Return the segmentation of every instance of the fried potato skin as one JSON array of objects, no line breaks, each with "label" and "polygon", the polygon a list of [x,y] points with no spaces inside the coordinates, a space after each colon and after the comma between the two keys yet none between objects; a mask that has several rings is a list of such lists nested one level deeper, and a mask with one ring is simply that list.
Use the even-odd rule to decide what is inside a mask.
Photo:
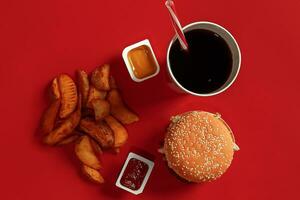
[{"label": "fried potato skin", "polygon": [[102,167],[101,156],[105,156],[106,150],[110,153],[117,154],[128,139],[128,133],[125,125],[138,121],[139,117],[130,109],[122,98],[122,94],[114,78],[111,74],[109,65],[103,65],[94,69],[91,73],[87,74],[85,70],[81,69],[76,70],[75,79],[64,73],[59,74],[51,82],[47,92],[48,98],[50,95],[50,102],[49,106],[43,114],[40,124],[44,144],[59,147],[66,145],[72,148],[74,154],[80,162],[78,163],[82,174],[93,183],[100,184],[104,183],[105,181],[99,169]]},{"label": "fried potato skin", "polygon": [[86,165],[82,165],[82,172],[88,179],[94,183],[99,184],[101,184],[105,182],[104,179],[100,173],[100,172]]},{"label": "fried potato skin", "polygon": [[59,111],[60,105],[60,99],[56,99],[52,101],[50,105],[45,111],[42,117],[41,122],[41,131],[43,135],[49,134],[54,128],[57,116]]},{"label": "fried potato skin", "polygon": [[90,141],[90,138],[86,135],[79,137],[77,144],[76,142],[75,147],[75,153],[77,157],[83,164],[88,166],[94,169],[100,169],[101,167],[100,162],[94,151]]},{"label": "fried potato skin", "polygon": [[53,130],[50,134],[45,137],[43,141],[47,144],[50,145],[54,145],[61,141],[62,140],[70,135],[74,129],[73,130],[73,125],[70,119],[71,118],[68,118],[57,128]]},{"label": "fried potato skin", "polygon": [[89,81],[87,73],[83,70],[79,70],[81,69],[77,70],[76,75],[77,73],[78,87],[80,92],[82,96],[82,104],[85,105],[86,105],[88,99],[89,91]]},{"label": "fried potato skin", "polygon": [[123,124],[130,124],[139,120],[138,116],[127,108],[124,103],[122,99],[120,94],[117,89],[112,89],[108,94],[107,99],[109,102],[111,106],[111,114]]},{"label": "fried potato skin", "polygon": [[76,141],[80,136],[79,134],[74,134],[64,139],[57,143],[58,146],[61,146],[65,145],[70,144]]},{"label": "fried potato skin", "polygon": [[107,94],[107,92],[105,91],[101,91],[97,90],[94,86],[91,85],[89,91],[88,99],[87,100],[86,107],[91,108],[93,108],[92,101],[96,99],[99,99],[104,100],[106,98]]},{"label": "fried potato skin", "polygon": [[114,139],[113,132],[109,126],[104,122],[103,121],[99,122],[96,122],[90,119],[89,119],[85,118],[87,119],[82,119],[79,126],[82,131],[83,131],[91,137],[100,144],[102,148],[108,148],[112,147],[114,143]]},{"label": "fried potato skin", "polygon": [[115,80],[113,76],[111,76],[110,75],[109,80],[110,89],[117,89],[118,88]]},{"label": "fried potato skin", "polygon": [[43,143],[50,145],[54,145],[58,143],[69,136],[72,135],[73,132],[79,123],[81,118],[81,94],[79,97],[78,105],[76,111],[72,113],[69,117],[65,119],[59,124],[57,128],[56,128],[45,137],[43,141],[45,142]]},{"label": "fried potato skin", "polygon": [[95,153],[99,155],[103,153],[101,147],[94,139],[90,138],[90,141],[92,146]]},{"label": "fried potato skin", "polygon": [[104,120],[110,127],[113,131],[114,135],[114,148],[118,148],[125,144],[128,138],[128,134],[127,131],[123,125],[113,117],[111,116],[106,116]]},{"label": "fried potato skin", "polygon": [[61,106],[59,114],[60,118],[65,118],[69,116],[76,108],[77,102],[78,101],[77,88],[75,83],[69,75],[65,74],[62,74],[58,76],[58,83],[61,94]]},{"label": "fried potato skin", "polygon": [[50,98],[52,101],[58,99],[62,98],[61,97],[60,91],[57,78],[54,78],[52,82],[50,88],[50,92],[49,90],[50,94]]},{"label": "fried potato skin", "polygon": [[91,79],[92,84],[94,85],[96,89],[101,90],[107,91],[110,90],[109,78],[110,74],[110,66],[107,64],[104,65],[100,67],[98,67],[92,72]]},{"label": "fried potato skin", "polygon": [[92,102],[94,112],[95,116],[95,120],[98,121],[100,121],[110,114],[110,105],[108,101],[99,99],[94,99]]}]

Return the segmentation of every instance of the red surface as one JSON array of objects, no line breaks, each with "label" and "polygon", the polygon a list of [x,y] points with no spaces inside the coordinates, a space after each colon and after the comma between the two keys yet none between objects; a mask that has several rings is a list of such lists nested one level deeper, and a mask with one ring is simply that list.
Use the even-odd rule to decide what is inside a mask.
[{"label": "red surface", "polygon": [[[214,97],[202,98],[176,94],[168,87],[165,78],[166,69],[165,64],[166,48],[173,34],[167,11],[162,1],[141,1],[135,0],[112,1],[90,0],[85,1],[73,0],[54,0],[50,1],[30,0],[5,0],[0,3],[0,81],[1,99],[0,180],[1,188],[0,199],[41,199],[45,200],[70,199],[162,199],[209,199],[213,200],[226,199],[299,199],[299,157],[300,136],[298,128],[299,120],[300,85],[299,80],[300,65],[299,54],[300,16],[298,0],[280,1],[242,1],[234,0],[220,1],[176,0],[177,10],[184,25],[193,21],[208,20],[221,24],[233,33],[241,48],[242,54],[242,65],[240,74],[231,88],[224,93]],[[139,114],[141,121],[128,127],[130,135],[129,140],[118,156],[107,154],[103,156],[103,174],[107,183],[99,187],[91,184],[79,175],[79,167],[71,148],[53,148],[42,145],[36,132],[41,114],[46,106],[45,89],[50,80],[61,71],[74,75],[74,70],[80,67],[89,71],[104,63],[109,63],[129,105]],[[200,185],[182,183],[169,173],[161,157],[156,151],[162,138],[170,116],[181,112],[197,109],[220,113],[233,129],[241,151],[237,152],[229,171],[220,179],[212,183]],[[134,147],[143,149],[155,156],[155,167],[143,194],[137,197],[120,190],[113,185],[129,150]],[[121,59],[121,52],[124,47],[145,38],[149,38],[154,48],[162,68],[161,72],[157,77],[140,84],[133,83],[130,78]]]}]

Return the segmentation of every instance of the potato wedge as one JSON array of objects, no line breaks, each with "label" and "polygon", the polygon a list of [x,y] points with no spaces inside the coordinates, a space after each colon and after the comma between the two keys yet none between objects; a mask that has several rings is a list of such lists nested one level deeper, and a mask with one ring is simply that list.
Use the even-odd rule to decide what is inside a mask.
[{"label": "potato wedge", "polygon": [[41,121],[41,131],[43,135],[49,134],[54,128],[56,119],[59,111],[60,105],[60,99],[55,99],[57,100],[53,100],[50,105],[46,110],[43,115]]},{"label": "potato wedge", "polygon": [[91,81],[95,88],[99,90],[102,90],[106,91],[110,90],[109,80],[110,70],[110,66],[107,64],[104,65],[100,67],[97,67],[92,73],[91,77]]},{"label": "potato wedge", "polygon": [[109,80],[110,89],[117,89],[117,85],[115,80],[112,75],[111,77],[110,75]]},{"label": "potato wedge", "polygon": [[54,129],[58,128],[65,120],[66,119],[62,119],[58,117],[55,122]]},{"label": "potato wedge", "polygon": [[89,119],[82,119],[80,122],[80,129],[90,136],[91,137],[100,144],[102,148],[109,148],[113,146],[114,142],[113,132],[110,128],[106,123],[102,121],[98,123],[93,120]]},{"label": "potato wedge", "polygon": [[51,100],[53,100],[60,99],[61,97],[61,96],[58,83],[57,78],[53,79],[53,80],[50,87],[50,96]]},{"label": "potato wedge", "polygon": [[81,136],[77,143],[75,145],[75,153],[78,159],[84,164],[94,169],[100,169],[101,165],[99,160],[95,153],[91,144],[90,139],[87,135],[83,135],[85,136]]},{"label": "potato wedge", "polygon": [[77,89],[75,84],[71,77],[65,74],[61,74],[58,78],[58,83],[61,94],[61,106],[59,114],[60,118],[65,118],[71,114],[76,108],[78,98],[77,93]]},{"label": "potato wedge", "polygon": [[110,127],[113,131],[114,135],[114,148],[118,148],[125,144],[128,138],[128,134],[127,131],[124,126],[113,117],[111,116],[106,116],[104,120]]},{"label": "potato wedge", "polygon": [[87,73],[83,70],[77,70],[77,74],[78,84],[79,90],[82,96],[82,104],[85,105],[86,105],[87,99],[88,99],[89,91],[89,81]]},{"label": "potato wedge", "polygon": [[50,145],[54,145],[58,143],[69,136],[72,135],[73,132],[79,123],[80,122],[81,114],[81,95],[79,95],[79,99],[78,104],[76,111],[72,113],[69,117],[65,119],[59,124],[58,124],[57,128],[56,128],[45,137],[43,141],[47,144]]},{"label": "potato wedge", "polygon": [[65,145],[70,144],[76,141],[80,136],[79,134],[74,134],[70,136],[57,143],[58,146],[62,146]]},{"label": "potato wedge", "polygon": [[95,120],[98,121],[102,120],[103,119],[110,114],[110,104],[105,100],[98,99],[94,99],[92,102],[94,112],[95,116]]},{"label": "potato wedge", "polygon": [[95,140],[91,138],[90,141],[94,151],[96,154],[102,154],[103,153],[101,147]]},{"label": "potato wedge", "polygon": [[106,98],[107,92],[105,91],[100,91],[95,88],[96,87],[90,86],[89,93],[87,101],[86,107],[91,108],[93,108],[92,101],[95,99],[99,99],[104,100]]},{"label": "potato wedge", "polygon": [[104,183],[104,179],[100,173],[100,172],[88,166],[83,164],[82,167],[82,171],[85,176],[91,181],[97,184],[101,184]]},{"label": "potato wedge", "polygon": [[111,106],[111,114],[122,123],[125,124],[130,124],[139,120],[138,116],[128,109],[125,105],[122,99],[120,94],[117,89],[112,89],[108,94],[107,99],[109,102]]},{"label": "potato wedge", "polygon": [[72,113],[72,115],[59,125],[58,128],[55,129],[48,135],[44,138],[44,143],[48,144],[49,145],[54,145],[58,143],[69,136],[70,135],[71,135],[76,126],[71,122],[73,121],[72,119],[74,115]]}]

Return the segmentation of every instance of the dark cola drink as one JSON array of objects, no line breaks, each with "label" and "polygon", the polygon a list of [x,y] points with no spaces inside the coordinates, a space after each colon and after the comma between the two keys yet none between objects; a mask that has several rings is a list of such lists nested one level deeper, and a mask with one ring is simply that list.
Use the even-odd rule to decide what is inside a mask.
[{"label": "dark cola drink", "polygon": [[188,51],[183,50],[180,45],[178,39],[173,44],[170,50],[169,59],[172,72],[178,82],[186,89],[195,93],[210,93],[215,91],[222,87],[228,79],[231,73],[232,67],[232,54],[230,48],[224,39],[217,34],[211,31],[202,29],[196,29],[184,33],[189,46]]}]

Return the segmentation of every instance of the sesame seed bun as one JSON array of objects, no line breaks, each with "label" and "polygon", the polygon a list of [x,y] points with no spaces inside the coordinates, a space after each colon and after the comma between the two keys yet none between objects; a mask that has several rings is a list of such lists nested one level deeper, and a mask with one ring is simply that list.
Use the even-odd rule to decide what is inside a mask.
[{"label": "sesame seed bun", "polygon": [[231,130],[224,120],[221,119],[219,114],[213,114],[208,112],[198,111],[192,111],[171,118],[171,122],[168,128],[164,143],[164,152],[168,165],[177,175],[186,180],[192,182],[205,182],[214,180],[218,178],[227,170],[231,163],[233,158],[234,150],[238,150],[238,147],[235,143],[233,135]]}]

